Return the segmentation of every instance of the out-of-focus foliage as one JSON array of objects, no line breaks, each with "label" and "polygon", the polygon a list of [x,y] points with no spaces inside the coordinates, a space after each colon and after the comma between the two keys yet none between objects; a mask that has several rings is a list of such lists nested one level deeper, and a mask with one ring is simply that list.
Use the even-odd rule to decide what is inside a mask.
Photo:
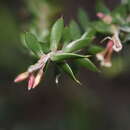
[{"label": "out-of-focus foliage", "polygon": [[[22,55],[21,46],[18,44],[22,41],[20,41],[19,30],[18,25],[16,20],[12,14],[9,9],[6,8],[4,4],[2,5],[4,6],[0,5],[0,36],[0,60],[7,59],[3,61],[5,62],[0,62],[0,66],[6,70],[11,69],[12,69],[16,70],[18,65],[21,69],[24,65],[25,67],[25,64],[30,62],[29,57],[28,59],[24,59],[25,62],[23,62],[23,59],[24,55]],[[24,53],[27,53],[25,52],[27,51],[23,50]],[[6,25],[6,30],[5,28]],[[13,64],[16,63],[18,64]],[[20,53],[21,51],[21,55]],[[13,71],[12,72],[13,74]]]}]

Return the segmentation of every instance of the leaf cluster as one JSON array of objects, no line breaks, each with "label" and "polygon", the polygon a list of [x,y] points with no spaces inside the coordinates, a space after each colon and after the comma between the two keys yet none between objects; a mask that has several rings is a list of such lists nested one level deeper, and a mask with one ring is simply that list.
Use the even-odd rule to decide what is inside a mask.
[{"label": "leaf cluster", "polygon": [[78,14],[78,21],[77,23],[74,19],[70,21],[69,25],[65,26],[63,18],[59,18],[53,25],[48,34],[40,40],[37,36],[38,35],[28,32],[24,33],[22,36],[22,40],[24,44],[24,45],[31,53],[32,54],[38,58],[39,58],[43,55],[47,55],[50,54],[49,61],[51,61],[56,67],[56,72],[55,76],[57,81],[57,77],[63,73],[65,73],[69,76],[76,82],[80,84],[75,75],[76,74],[75,67],[76,65],[76,69],[79,66],[84,67],[92,71],[97,72],[99,71],[96,66],[91,60],[90,58],[94,56],[99,52],[102,51],[103,48],[97,45],[92,44],[97,37],[98,37],[100,33],[102,36],[107,34],[111,35],[112,33],[111,26],[114,25],[118,26],[119,29],[123,32],[122,39],[126,41],[127,42],[130,38],[129,39],[128,34],[130,31],[130,15],[129,17],[130,9],[130,2],[124,3],[120,5],[115,9],[111,11],[100,1],[98,1],[96,5],[97,5],[96,10],[97,12],[101,12],[112,17],[112,21],[110,24],[103,22],[105,21],[99,20],[91,21],[88,16],[86,12],[82,9],[79,9]]}]

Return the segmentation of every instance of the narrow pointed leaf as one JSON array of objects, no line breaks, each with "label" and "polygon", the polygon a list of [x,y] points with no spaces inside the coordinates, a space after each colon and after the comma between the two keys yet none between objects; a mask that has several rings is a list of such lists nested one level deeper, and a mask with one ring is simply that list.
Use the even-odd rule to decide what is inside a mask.
[{"label": "narrow pointed leaf", "polygon": [[62,36],[64,25],[63,18],[59,18],[61,19],[58,19],[55,23],[52,28],[50,39],[51,44],[50,47],[50,48],[52,51],[57,50],[58,46]]},{"label": "narrow pointed leaf", "polygon": [[79,59],[75,59],[74,62],[78,65],[86,68],[94,72],[98,72],[99,71],[95,65],[91,62],[92,61],[87,58],[77,58]]},{"label": "narrow pointed leaf", "polygon": [[69,59],[80,58],[84,58],[88,56],[86,56],[72,53],[58,53],[54,55],[51,57],[52,62],[53,61],[59,61]]},{"label": "narrow pointed leaf", "polygon": [[70,22],[69,28],[70,30],[71,40],[75,40],[80,38],[81,34],[79,25],[73,20]]},{"label": "narrow pointed leaf", "polygon": [[103,49],[103,47],[95,45],[91,45],[88,50],[88,52],[92,54],[96,54],[102,51]]},{"label": "narrow pointed leaf", "polygon": [[38,56],[43,53],[40,45],[37,39],[32,33],[26,32],[25,35],[25,39],[27,46],[34,54]]},{"label": "narrow pointed leaf", "polygon": [[77,83],[81,85],[81,84],[76,78],[70,66],[66,63],[62,62],[63,63],[57,64],[59,65],[59,69],[66,73],[68,75]]},{"label": "narrow pointed leaf", "polygon": [[65,47],[71,40],[70,28],[67,26],[64,28],[63,35],[63,39],[64,43],[63,44],[63,48],[65,48]]},{"label": "narrow pointed leaf", "polygon": [[96,21],[92,23],[93,27],[97,32],[102,33],[108,33],[106,34],[111,33],[111,26],[110,25],[105,23],[106,22],[100,21]]},{"label": "narrow pointed leaf", "polygon": [[87,14],[84,9],[80,8],[78,11],[78,19],[81,26],[84,31],[86,31],[88,26],[89,26],[89,18]]},{"label": "narrow pointed leaf", "polygon": [[88,39],[79,39],[68,44],[63,50],[65,52],[73,52],[81,49],[86,46],[87,46],[87,43],[89,39],[90,41],[89,37]]},{"label": "narrow pointed leaf", "polygon": [[89,45],[89,43],[93,40],[94,36],[94,31],[90,30],[84,34],[80,39],[73,41],[70,43],[64,48],[63,47],[63,52],[73,52],[81,49]]}]

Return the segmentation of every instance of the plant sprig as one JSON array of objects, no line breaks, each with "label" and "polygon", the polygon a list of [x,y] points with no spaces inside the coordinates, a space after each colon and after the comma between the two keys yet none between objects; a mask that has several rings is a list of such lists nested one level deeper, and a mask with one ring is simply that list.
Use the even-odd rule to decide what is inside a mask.
[{"label": "plant sprig", "polygon": [[[49,62],[48,61],[55,63],[57,71],[60,72],[56,76],[56,83],[58,83],[59,75],[63,72],[72,78],[76,83],[81,84],[77,78],[73,70],[74,70],[70,63],[74,63],[77,67],[78,66],[84,67],[91,71],[98,72],[100,71],[96,66],[91,60],[91,57],[97,57],[100,61],[102,66],[111,67],[111,57],[113,52],[119,52],[122,48],[122,39],[124,39],[127,43],[127,35],[130,31],[130,18],[129,14],[130,10],[128,4],[122,4],[115,9],[111,12],[102,2],[98,2],[96,10],[97,10],[97,15],[99,19],[95,21],[91,21],[86,13],[83,9],[79,9],[78,18],[79,25],[76,21],[72,20],[68,26],[64,26],[64,19],[60,18],[54,23],[47,36],[47,39],[43,37],[43,41],[38,39],[37,35],[30,32],[26,32],[22,37],[22,41],[24,41],[24,44],[29,51],[35,56],[39,59],[37,63],[29,67],[26,72],[21,74],[16,77],[15,82],[19,82],[24,80],[28,78],[28,88],[29,90],[36,87],[39,84],[42,77],[44,75],[45,67]],[[103,38],[103,41],[107,40],[107,45],[105,49],[97,44],[98,45],[93,44],[99,35],[104,36],[109,35]],[[120,40],[120,32],[124,33],[123,38]]]}]

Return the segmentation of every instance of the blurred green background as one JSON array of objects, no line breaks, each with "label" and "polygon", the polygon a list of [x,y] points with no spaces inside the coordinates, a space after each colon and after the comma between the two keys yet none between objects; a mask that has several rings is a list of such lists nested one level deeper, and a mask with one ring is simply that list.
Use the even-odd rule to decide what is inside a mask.
[{"label": "blurred green background", "polygon": [[[29,24],[35,16],[38,9],[39,19],[32,22],[36,23],[39,22],[40,27],[48,28],[55,19],[59,16],[64,16],[66,23],[71,19],[76,17],[78,8],[81,7],[85,9],[89,14],[92,19],[96,19],[95,10],[95,6],[96,0],[4,0],[0,2],[0,130],[130,130],[130,82],[129,84],[130,71],[129,67],[130,65],[130,61],[129,57],[130,53],[130,47],[124,48],[124,51],[120,54],[117,57],[113,62],[114,62],[112,69],[104,70],[103,74],[92,73],[87,70],[81,69],[81,72],[79,74],[79,78],[83,84],[80,88],[72,81],[65,76],[62,79],[61,77],[59,86],[55,85],[52,72],[53,68],[49,70],[48,74],[42,82],[40,86],[35,89],[31,91],[27,91],[27,83],[14,84],[13,81],[15,76],[19,73],[25,71],[27,67],[35,61],[28,53],[21,43],[20,38],[20,33],[24,31],[28,28]],[[104,1],[111,10],[118,5],[120,1],[116,0],[111,1],[109,0]],[[43,17],[45,21],[41,21]],[[41,9],[43,4],[43,10]],[[48,16],[43,16],[46,14]]]}]

